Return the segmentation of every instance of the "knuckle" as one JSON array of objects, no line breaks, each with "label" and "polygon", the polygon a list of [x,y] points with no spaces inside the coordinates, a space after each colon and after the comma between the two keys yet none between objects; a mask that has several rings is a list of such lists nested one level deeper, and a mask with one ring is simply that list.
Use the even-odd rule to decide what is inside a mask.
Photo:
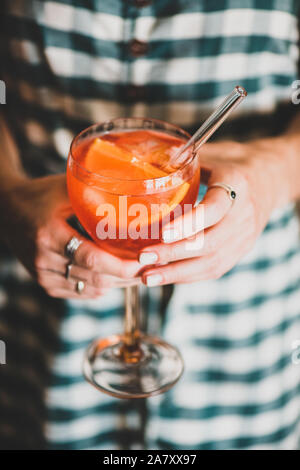
[{"label": "knuckle", "polygon": [[92,283],[95,287],[100,288],[102,288],[104,284],[103,275],[99,273],[95,272],[93,272],[92,275]]},{"label": "knuckle", "polygon": [[96,265],[96,256],[93,250],[88,250],[84,253],[83,258],[83,264],[87,269],[91,270],[95,269]]},{"label": "knuckle", "polygon": [[47,228],[48,227],[43,226],[38,229],[36,233],[36,242],[38,246],[43,247],[49,247],[50,245],[50,238],[51,240],[50,234]]},{"label": "knuckle", "polygon": [[231,142],[227,142],[227,149],[229,153],[235,157],[241,158],[240,157],[243,153],[244,148],[242,143],[234,141],[229,141]]},{"label": "knuckle", "polygon": [[130,265],[127,263],[125,262],[121,264],[120,269],[120,277],[124,279],[131,279],[129,278],[133,277],[132,269]]},{"label": "knuckle", "polygon": [[35,257],[34,262],[34,266],[37,271],[46,269],[47,265],[46,266],[46,261],[45,257],[42,253],[38,253]]},{"label": "knuckle", "polygon": [[239,192],[243,195],[247,196],[249,193],[249,182],[245,174],[238,169],[236,169],[236,184]]}]

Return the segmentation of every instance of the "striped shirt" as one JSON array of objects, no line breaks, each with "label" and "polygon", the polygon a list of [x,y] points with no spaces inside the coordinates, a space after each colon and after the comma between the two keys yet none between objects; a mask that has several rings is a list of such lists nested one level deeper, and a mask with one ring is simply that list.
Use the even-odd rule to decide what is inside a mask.
[{"label": "striped shirt", "polygon": [[[252,251],[235,268],[218,280],[176,287],[168,307],[161,310],[160,289],[153,289],[143,296],[148,313],[149,329],[162,334],[182,350],[187,368],[184,377],[172,391],[144,402],[120,401],[100,394],[82,380],[81,361],[85,346],[98,334],[107,335],[121,329],[123,306],[121,292],[117,290],[96,301],[84,302],[66,302],[50,299],[20,272],[12,258],[2,248],[0,275],[0,335],[11,347],[11,362],[1,369],[0,407],[5,419],[0,422],[0,436],[8,447],[24,446],[28,448],[47,446],[66,449],[106,448],[191,448],[196,449],[261,448],[298,448],[300,431],[300,372],[291,360],[292,343],[300,337],[300,257],[298,225],[292,205],[275,213]],[[299,0],[61,0],[57,1],[15,0],[2,2],[0,38],[0,72],[7,86],[7,102],[4,111],[19,147],[23,164],[29,173],[36,176],[64,170],[70,142],[74,135],[90,124],[119,116],[145,116],[166,120],[192,131],[236,84],[244,85],[249,95],[232,120],[224,125],[217,135],[221,138],[232,134],[238,139],[250,139],[252,135],[274,135],[282,132],[297,108],[291,102],[292,82],[298,78],[299,42],[298,24]],[[19,342],[14,341],[15,325],[13,318],[22,326]],[[38,379],[47,389],[47,407]],[[23,431],[25,426],[33,430],[30,436]],[[21,363],[26,373],[18,374]],[[47,432],[42,426],[47,415]],[[48,443],[42,443],[42,432]]]},{"label": "striped shirt", "polygon": [[[298,45],[297,12],[298,2],[290,0],[278,1],[201,0],[155,1],[142,8],[132,0],[83,2],[77,1],[32,1],[16,0],[5,2],[6,8],[2,21],[3,49],[0,63],[5,64],[3,77],[7,85],[7,99],[6,114],[16,134],[25,164],[31,172],[36,165],[41,167],[40,172],[61,170],[72,136],[88,125],[118,116],[147,116],[166,120],[188,129],[195,128],[220,100],[237,84],[244,86],[250,95],[237,113],[273,113],[280,103],[290,101],[291,84],[297,77]],[[141,43],[143,49],[141,54],[135,46]]]}]

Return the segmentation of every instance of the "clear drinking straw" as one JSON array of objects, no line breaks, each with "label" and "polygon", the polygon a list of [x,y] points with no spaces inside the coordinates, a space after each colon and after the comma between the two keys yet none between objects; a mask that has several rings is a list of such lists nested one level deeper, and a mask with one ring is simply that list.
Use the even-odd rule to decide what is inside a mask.
[{"label": "clear drinking straw", "polygon": [[[179,151],[172,159],[175,164],[179,160],[183,153],[187,151],[194,144],[194,152],[198,152],[200,148],[211,136],[221,125],[229,115],[244,99],[247,95],[246,90],[241,86],[236,86],[233,90],[217,108],[208,118],[188,141]],[[180,162],[181,166],[184,160]]]}]

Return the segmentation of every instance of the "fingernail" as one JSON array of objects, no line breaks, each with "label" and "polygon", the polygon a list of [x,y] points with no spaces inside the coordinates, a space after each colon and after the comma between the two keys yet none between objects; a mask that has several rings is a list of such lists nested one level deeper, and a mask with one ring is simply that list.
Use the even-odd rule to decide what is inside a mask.
[{"label": "fingernail", "polygon": [[171,229],[164,231],[162,235],[163,241],[166,243],[170,243],[175,241],[179,239],[179,232],[175,229]]},{"label": "fingernail", "polygon": [[160,285],[162,281],[163,280],[161,275],[159,274],[153,274],[155,275],[150,275],[146,277],[146,284],[148,287],[152,287]]},{"label": "fingernail", "polygon": [[139,263],[142,265],[147,265],[155,263],[158,259],[158,255],[154,252],[144,252],[139,255]]}]

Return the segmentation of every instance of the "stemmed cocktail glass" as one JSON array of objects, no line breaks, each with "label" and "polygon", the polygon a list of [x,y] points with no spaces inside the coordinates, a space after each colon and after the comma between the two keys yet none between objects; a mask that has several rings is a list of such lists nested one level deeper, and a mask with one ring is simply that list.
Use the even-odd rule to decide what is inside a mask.
[{"label": "stemmed cocktail glass", "polygon": [[[141,248],[160,242],[163,225],[194,206],[197,197],[200,178],[200,165],[192,150],[181,167],[169,166],[172,158],[190,137],[185,131],[168,123],[151,119],[137,118],[119,118],[114,120],[91,126],[79,134],[72,142],[68,162],[67,177],[70,200],[77,218],[98,246],[114,255],[127,259],[137,259],[137,254]],[[88,381],[102,391],[120,398],[138,398],[150,396],[166,391],[177,382],[183,372],[183,361],[177,349],[160,339],[143,333],[139,330],[139,312],[137,279],[130,279],[125,290],[125,328],[123,333],[96,340],[88,347],[84,360],[84,374]]]}]

